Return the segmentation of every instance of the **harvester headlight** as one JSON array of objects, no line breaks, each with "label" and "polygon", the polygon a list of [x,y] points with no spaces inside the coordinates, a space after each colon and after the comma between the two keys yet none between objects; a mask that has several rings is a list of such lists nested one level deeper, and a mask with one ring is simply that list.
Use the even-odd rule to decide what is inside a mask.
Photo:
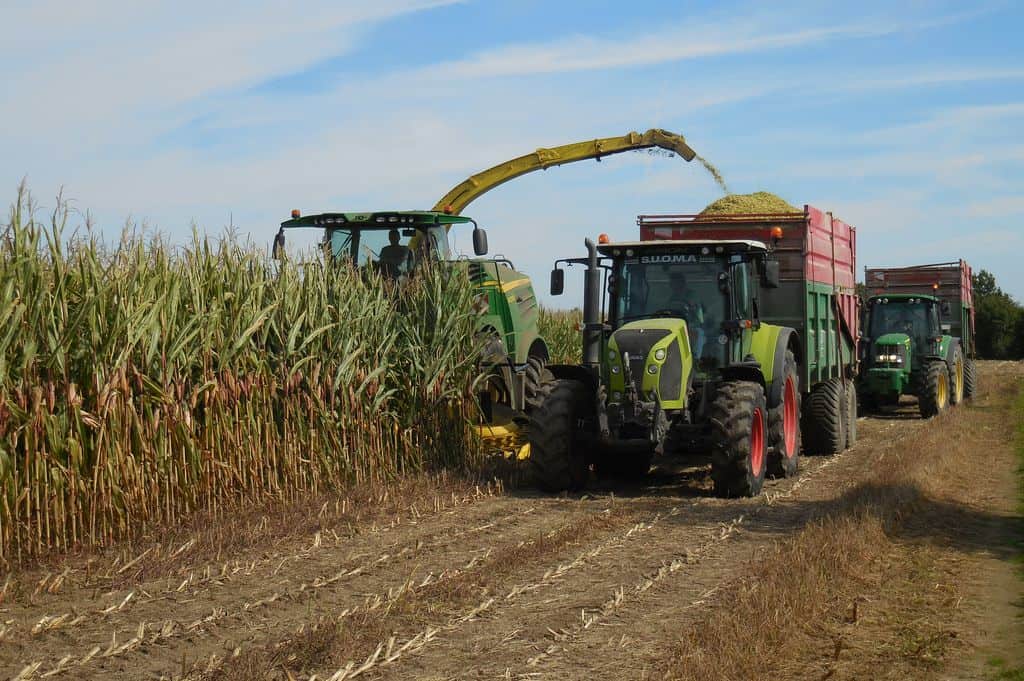
[{"label": "harvester headlight", "polygon": [[609,349],[608,352],[608,359],[614,361],[617,357],[617,352],[613,349]]},{"label": "harvester headlight", "polygon": [[620,367],[617,365],[612,365],[611,368],[611,372],[616,375],[620,373]]},{"label": "harvester headlight", "polygon": [[652,375],[657,373],[658,369],[658,366],[654,364],[650,364],[647,368],[647,372]]},{"label": "harvester headlight", "polygon": [[622,399],[622,393],[618,391],[614,391],[612,395],[613,399],[616,401],[618,401]]},{"label": "harvester headlight", "polygon": [[655,359],[659,361],[663,361],[666,356],[666,350],[662,348],[655,350],[654,355]]}]

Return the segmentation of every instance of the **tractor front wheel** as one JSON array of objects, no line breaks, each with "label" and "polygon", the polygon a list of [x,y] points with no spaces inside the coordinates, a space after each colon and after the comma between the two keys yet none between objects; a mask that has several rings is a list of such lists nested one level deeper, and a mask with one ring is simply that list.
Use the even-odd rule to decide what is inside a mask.
[{"label": "tractor front wheel", "polygon": [[768,416],[769,424],[768,443],[773,452],[769,460],[769,472],[776,477],[791,477],[797,474],[799,466],[799,455],[801,444],[800,414],[801,402],[796,361],[792,351],[786,350],[783,371],[777,380],[783,380],[783,387],[779,404],[769,409]]},{"label": "tractor front wheel", "polygon": [[573,380],[556,380],[541,404],[532,412],[529,425],[530,461],[534,476],[539,486],[547,492],[575,491],[584,488],[588,479],[589,471],[585,448],[586,434],[592,430],[594,405],[593,396],[590,389],[582,382]]},{"label": "tractor front wheel", "polygon": [[729,497],[754,496],[760,492],[764,482],[767,466],[766,400],[763,388],[758,383],[747,381],[727,381],[720,386],[710,408],[710,420],[713,428],[714,446],[712,457],[712,474],[715,495]]},{"label": "tractor front wheel", "polygon": [[928,363],[921,373],[920,384],[917,391],[919,410],[922,417],[929,418],[937,415],[947,408],[949,403],[950,387],[948,366],[944,360],[935,360]]}]

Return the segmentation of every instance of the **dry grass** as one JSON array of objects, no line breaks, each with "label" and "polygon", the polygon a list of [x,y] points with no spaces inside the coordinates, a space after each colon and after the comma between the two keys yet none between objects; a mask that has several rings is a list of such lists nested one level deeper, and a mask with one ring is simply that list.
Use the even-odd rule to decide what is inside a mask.
[{"label": "dry grass", "polygon": [[[940,663],[948,655],[954,636],[947,625],[951,607],[955,607],[956,591],[934,553],[901,537],[910,518],[942,513],[957,514],[930,496],[938,468],[946,474],[958,462],[975,458],[978,443],[993,439],[993,428],[1009,434],[1013,420],[1009,408],[1017,388],[1013,375],[996,378],[993,372],[988,378],[994,383],[976,402],[980,408],[959,408],[934,420],[912,444],[899,440],[865,458],[864,465],[875,471],[871,478],[836,499],[810,510],[814,518],[798,535],[777,544],[750,563],[750,574],[725,588],[706,619],[688,628],[661,667],[668,679],[726,679],[831,678],[854,624],[870,613],[874,629],[868,642],[881,648],[860,658],[889,665],[885,673],[912,677]],[[867,666],[860,672],[877,679],[881,670]],[[888,604],[872,611],[874,600]]]}]

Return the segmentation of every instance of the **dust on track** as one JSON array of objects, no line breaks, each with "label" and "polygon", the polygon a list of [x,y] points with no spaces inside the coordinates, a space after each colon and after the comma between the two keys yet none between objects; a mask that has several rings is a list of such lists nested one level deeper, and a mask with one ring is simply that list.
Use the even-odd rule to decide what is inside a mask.
[{"label": "dust on track", "polygon": [[[364,666],[366,677],[409,678],[465,678],[469,677],[578,678],[619,674],[636,677],[656,648],[671,637],[721,584],[733,578],[761,546],[799,528],[861,476],[861,455],[877,447],[912,438],[921,420],[860,418],[860,441],[854,449],[833,458],[804,458],[798,478],[769,481],[761,497],[728,501],[711,497],[707,469],[673,464],[660,467],[645,486],[594,485],[582,498],[552,498],[526,493],[491,497],[361,535],[313,540],[288,555],[253,550],[233,558],[234,573],[205,575],[182,588],[180,573],[146,581],[105,596],[72,589],[39,605],[26,604],[0,609],[1,677],[37,678],[52,670],[58,678],[108,678],[171,677],[200,668],[205,659],[220,659],[288,639],[312,624],[373,602],[383,603],[410,583],[435,582],[478,564],[489,555],[568,526],[582,515],[614,506],[641,520],[631,525],[614,525],[578,544],[570,544],[518,566],[481,595],[479,602],[432,619],[419,615],[395,622],[395,638],[353,660],[324,659],[306,671],[323,677]],[[61,625],[31,633],[43,618],[70,615]],[[123,606],[106,613],[126,592],[136,594]]]}]

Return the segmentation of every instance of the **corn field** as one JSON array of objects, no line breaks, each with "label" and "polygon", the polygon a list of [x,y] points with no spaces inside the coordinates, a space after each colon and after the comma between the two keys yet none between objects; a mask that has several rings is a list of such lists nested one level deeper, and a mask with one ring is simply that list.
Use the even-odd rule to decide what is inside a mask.
[{"label": "corn field", "polygon": [[45,224],[36,219],[30,195],[20,188],[0,245],[0,564],[51,551],[107,543],[134,536],[159,523],[174,523],[197,511],[221,513],[242,502],[276,499],[293,500],[359,482],[385,479],[429,467],[467,467],[478,451],[469,424],[469,396],[475,372],[471,291],[461,275],[440,267],[429,270],[400,290],[344,267],[273,265],[263,250],[229,239],[214,241],[194,235],[190,246],[176,249],[159,238],[126,233],[117,245],[107,246],[91,233],[68,235],[68,209],[60,203]]},{"label": "corn field", "polygon": [[582,338],[580,328],[582,321],[582,311],[578,309],[564,310],[553,310],[545,308],[541,308],[539,319],[540,332],[548,345],[552,363],[563,364],[577,364],[581,362],[582,354]]}]

